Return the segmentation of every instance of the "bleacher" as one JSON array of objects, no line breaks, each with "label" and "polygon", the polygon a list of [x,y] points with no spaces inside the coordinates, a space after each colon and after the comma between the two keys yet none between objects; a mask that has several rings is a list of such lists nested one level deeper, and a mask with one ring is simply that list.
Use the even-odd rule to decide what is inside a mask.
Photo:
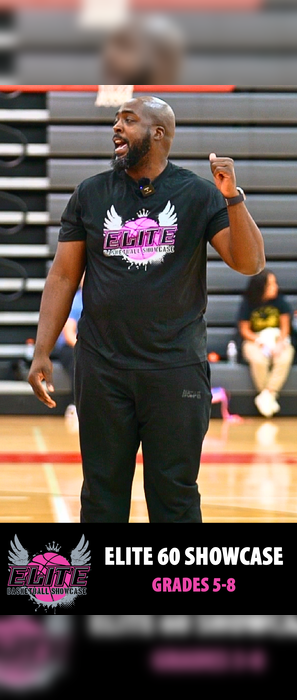
[{"label": "bleacher", "polygon": [[[49,410],[35,398],[29,384],[15,379],[15,364],[25,355],[27,338],[35,338],[41,295],[45,279],[56,248],[61,213],[76,185],[85,178],[109,168],[111,152],[111,127],[115,109],[96,107],[94,92],[74,92],[22,93],[12,99],[0,94],[0,257],[20,264],[26,272],[25,292],[13,301],[9,296],[20,290],[20,276],[0,263],[0,412],[9,414],[36,413],[48,414]],[[260,227],[264,236],[268,266],[276,273],[282,290],[297,310],[297,90],[238,88],[231,94],[161,94],[174,108],[177,118],[177,131],[171,155],[172,160],[211,180],[208,156],[211,151],[235,158],[238,181],[248,195],[247,206]],[[231,410],[246,415],[258,415],[253,402],[255,394],[247,365],[239,364],[235,369],[226,363],[226,347],[235,332],[236,317],[242,293],[248,280],[225,265],[209,245],[208,280],[209,302],[207,311],[208,331],[208,350],[219,353],[222,361],[212,366],[212,384],[226,388],[231,394]],[[54,380],[58,406],[51,414],[63,414],[69,400],[69,380],[54,357]],[[297,369],[295,365],[283,390],[280,401],[283,415],[296,415]],[[2,123],[24,134],[28,143],[23,146],[18,132],[1,130]],[[6,158],[19,158],[23,153],[25,158],[15,167],[8,167]],[[8,226],[20,227],[15,233],[7,231]],[[217,406],[213,406],[213,415],[219,415]]]},{"label": "bleacher", "polygon": [[[296,42],[297,0],[247,0],[236,3],[232,0],[173,0],[132,0],[133,10],[146,10],[168,15],[181,32],[186,48],[177,82],[188,84],[197,83],[224,83],[232,77],[232,82],[239,84],[263,86],[296,84]],[[102,60],[102,42],[105,34],[100,20],[95,18],[87,23],[80,24],[78,10],[80,6],[93,4],[85,0],[62,0],[58,3],[49,0],[27,3],[22,0],[11,0],[2,4],[0,11],[1,55],[2,59],[1,74],[3,83],[54,83],[58,80],[64,84],[105,82]]]}]

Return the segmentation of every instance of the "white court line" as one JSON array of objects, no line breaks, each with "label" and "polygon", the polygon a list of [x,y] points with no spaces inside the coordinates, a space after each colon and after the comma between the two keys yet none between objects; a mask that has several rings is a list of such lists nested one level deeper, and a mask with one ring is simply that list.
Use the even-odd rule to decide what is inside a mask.
[{"label": "white court line", "polygon": [[[63,498],[55,472],[54,465],[47,463],[42,464],[42,465],[50,495],[53,508],[56,518],[56,522],[63,523],[71,523],[72,521],[69,514],[64,498]],[[33,433],[37,448],[40,453],[49,451],[48,450],[41,431],[38,427],[33,427]]]},{"label": "white court line", "polygon": [[0,500],[12,500],[14,501],[19,500],[26,501],[24,500],[29,500],[29,497],[23,496],[0,496]]},{"label": "white court line", "polygon": [[[13,519],[14,522],[19,521],[21,522],[26,521],[31,521],[31,517],[29,516],[15,516],[14,514]],[[0,516],[0,521],[7,521],[11,523],[11,515],[9,516]]]}]

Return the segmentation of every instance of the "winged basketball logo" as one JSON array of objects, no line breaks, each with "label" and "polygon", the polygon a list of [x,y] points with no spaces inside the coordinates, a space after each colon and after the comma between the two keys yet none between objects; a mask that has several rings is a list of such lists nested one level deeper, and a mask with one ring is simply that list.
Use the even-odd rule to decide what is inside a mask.
[{"label": "winged basketball logo", "polygon": [[138,212],[137,218],[124,222],[113,205],[107,212],[104,223],[104,256],[120,256],[132,265],[147,268],[148,264],[159,264],[163,261],[166,254],[175,252],[175,239],[178,228],[175,207],[169,200],[163,211],[161,211],[156,220],[150,217],[150,212],[144,209]]},{"label": "winged basketball logo", "polygon": [[61,546],[54,542],[45,545],[45,549],[37,553],[30,555],[28,550],[23,547],[16,534],[10,544],[10,549],[8,553],[8,559],[9,575],[7,589],[7,595],[27,594],[32,601],[43,607],[45,613],[51,607],[56,611],[57,607],[69,607],[73,605],[78,596],[86,594],[87,589],[88,575],[90,571],[91,554],[88,542],[83,534],[77,544],[66,557],[61,554]]}]

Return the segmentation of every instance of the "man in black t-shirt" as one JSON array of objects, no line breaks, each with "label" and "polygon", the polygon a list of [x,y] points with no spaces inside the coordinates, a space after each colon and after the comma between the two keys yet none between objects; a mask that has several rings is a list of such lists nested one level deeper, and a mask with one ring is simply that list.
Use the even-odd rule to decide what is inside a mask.
[{"label": "man in black t-shirt", "polygon": [[[50,408],[56,405],[49,393],[53,391],[50,352],[68,315],[73,297],[84,269],[86,273],[83,291],[83,310],[78,329],[75,386],[84,477],[81,522],[128,522],[137,451],[141,442],[144,462],[144,484],[150,522],[201,523],[200,497],[197,482],[202,445],[209,423],[211,396],[206,349],[206,329],[204,317],[207,302],[206,283],[207,241],[211,243],[229,266],[247,275],[257,274],[265,265],[262,235],[246,208],[242,191],[238,193],[233,160],[211,154],[210,159],[215,185],[171,163],[168,158],[175,131],[175,116],[169,105],[153,96],[129,100],[117,112],[113,128],[114,152],[113,169],[86,180],[77,188],[63,213],[57,253],[46,282],[41,305],[38,332],[29,381],[38,397]],[[41,385],[45,378],[47,390]]]}]

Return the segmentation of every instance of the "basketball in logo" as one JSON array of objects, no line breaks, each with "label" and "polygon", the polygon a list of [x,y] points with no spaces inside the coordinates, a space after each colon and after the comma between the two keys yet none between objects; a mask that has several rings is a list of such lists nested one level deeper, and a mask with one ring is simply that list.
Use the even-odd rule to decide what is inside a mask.
[{"label": "basketball in logo", "polygon": [[[43,583],[40,585],[36,584],[36,589],[43,588],[45,592],[33,594],[35,598],[41,602],[52,602],[63,599],[67,592],[71,578],[71,572],[63,572],[63,570],[58,572],[59,577],[58,582],[61,580],[61,585],[56,585],[57,579],[57,574],[54,575],[53,567],[66,567],[70,570],[70,563],[62,556],[56,552],[49,552],[48,552],[34,556],[29,566],[32,567],[38,567],[35,578],[38,580],[38,574],[42,574],[44,576]],[[52,590],[57,591],[58,588],[59,593],[53,593]],[[49,583],[45,585],[45,584],[48,579]]]}]

